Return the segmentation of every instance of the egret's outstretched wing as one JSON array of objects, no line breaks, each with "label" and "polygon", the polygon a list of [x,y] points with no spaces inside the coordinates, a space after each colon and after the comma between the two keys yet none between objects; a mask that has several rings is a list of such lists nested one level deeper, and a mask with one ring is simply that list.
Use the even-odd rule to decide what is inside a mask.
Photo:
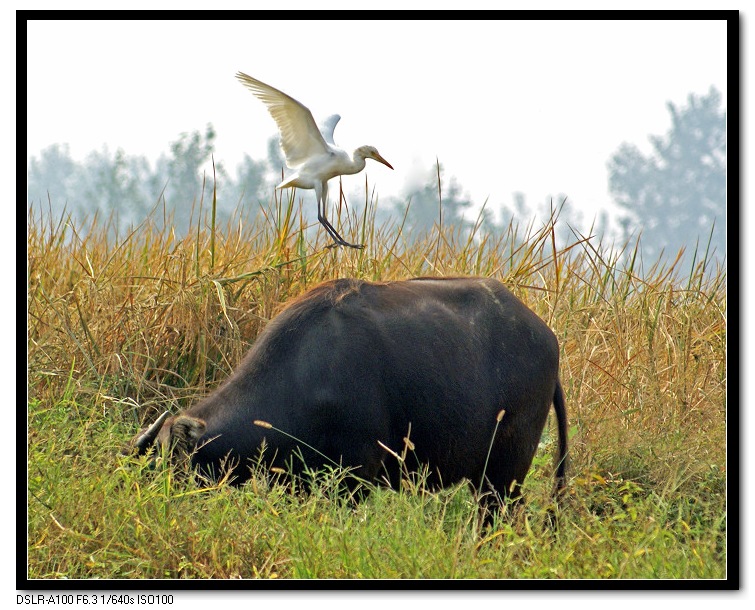
[{"label": "egret's outstretched wing", "polygon": [[322,135],[327,143],[335,146],[334,137],[334,130],[341,117],[337,114],[334,114],[325,119],[325,121],[321,124],[320,129]]},{"label": "egret's outstretched wing", "polygon": [[281,145],[289,167],[296,168],[311,158],[328,152],[327,145],[308,108],[284,93],[242,72],[238,72],[236,76],[252,93],[265,103],[270,113],[277,124],[281,135]]}]

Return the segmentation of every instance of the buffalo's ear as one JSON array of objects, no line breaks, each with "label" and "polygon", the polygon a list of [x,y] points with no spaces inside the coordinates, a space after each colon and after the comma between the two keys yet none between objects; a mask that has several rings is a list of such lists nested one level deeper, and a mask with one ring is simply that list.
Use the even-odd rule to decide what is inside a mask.
[{"label": "buffalo's ear", "polygon": [[174,452],[179,452],[188,455],[192,453],[196,447],[198,441],[202,436],[206,429],[206,423],[204,420],[186,415],[180,415],[175,418],[172,424],[170,431],[170,441]]}]

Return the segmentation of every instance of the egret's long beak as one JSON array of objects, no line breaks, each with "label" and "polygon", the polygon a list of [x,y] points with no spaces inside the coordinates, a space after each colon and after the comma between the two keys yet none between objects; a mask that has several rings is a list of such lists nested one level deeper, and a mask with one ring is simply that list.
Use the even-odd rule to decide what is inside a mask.
[{"label": "egret's long beak", "polygon": [[380,154],[374,152],[374,156],[372,158],[379,162],[380,162],[388,167],[393,170],[394,169],[390,164],[390,163],[385,160]]}]

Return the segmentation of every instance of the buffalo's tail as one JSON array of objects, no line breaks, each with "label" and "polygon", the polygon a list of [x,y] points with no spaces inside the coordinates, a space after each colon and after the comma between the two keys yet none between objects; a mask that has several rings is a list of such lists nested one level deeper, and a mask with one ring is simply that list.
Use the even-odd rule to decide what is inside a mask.
[{"label": "buffalo's tail", "polygon": [[556,383],[553,400],[554,409],[556,413],[559,441],[558,459],[555,478],[555,482],[556,498],[560,497],[566,485],[566,474],[568,447],[567,433],[568,433],[567,415],[564,395],[560,379]]}]

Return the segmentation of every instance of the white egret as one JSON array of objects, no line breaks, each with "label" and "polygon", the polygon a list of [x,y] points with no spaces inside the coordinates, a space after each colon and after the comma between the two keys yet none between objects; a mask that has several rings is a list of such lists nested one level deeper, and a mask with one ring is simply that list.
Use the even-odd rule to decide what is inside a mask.
[{"label": "white egret", "polygon": [[344,150],[335,146],[332,133],[341,116],[335,114],[327,118],[323,124],[322,131],[318,129],[310,110],[301,103],[282,92],[242,72],[238,72],[235,77],[266,105],[280,131],[281,143],[288,167],[295,172],[284,179],[276,188],[294,187],[315,190],[318,206],[318,219],[337,245],[360,248],[365,246],[350,244],[344,240],[327,219],[326,208],[329,179],[341,175],[358,173],[364,169],[368,157],[394,169],[373,146],[361,146],[350,155]]}]

